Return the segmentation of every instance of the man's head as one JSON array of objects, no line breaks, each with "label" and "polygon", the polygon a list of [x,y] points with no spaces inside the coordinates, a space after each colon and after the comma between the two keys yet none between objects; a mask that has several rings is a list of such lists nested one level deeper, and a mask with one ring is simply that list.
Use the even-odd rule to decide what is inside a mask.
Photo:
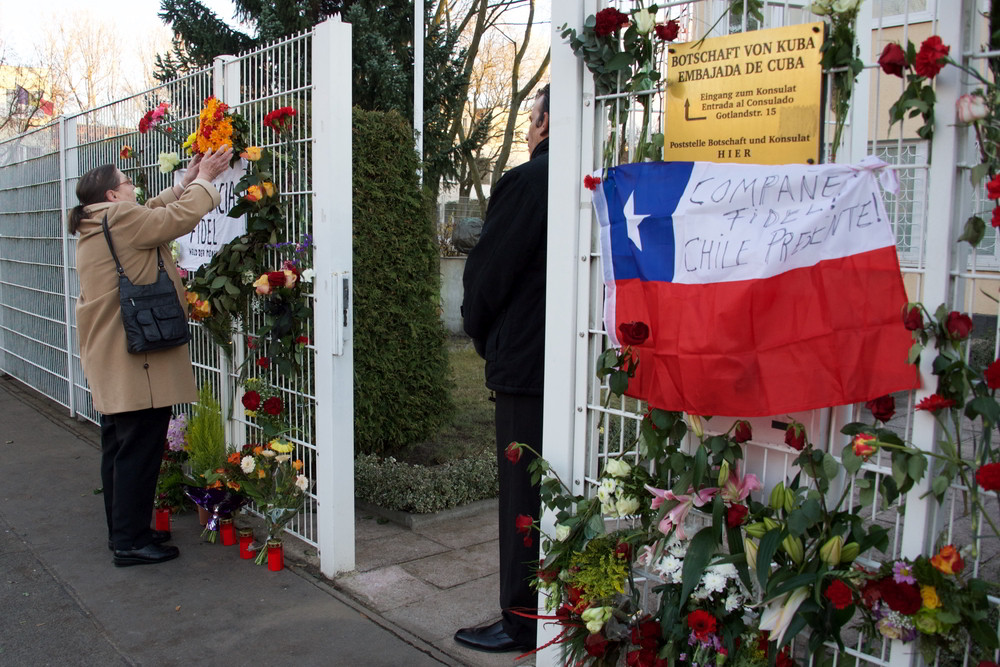
[{"label": "man's head", "polygon": [[526,135],[527,144],[529,153],[533,153],[536,146],[544,139],[548,137],[549,131],[549,98],[550,86],[547,84],[536,92],[535,102],[531,110],[529,126]]}]

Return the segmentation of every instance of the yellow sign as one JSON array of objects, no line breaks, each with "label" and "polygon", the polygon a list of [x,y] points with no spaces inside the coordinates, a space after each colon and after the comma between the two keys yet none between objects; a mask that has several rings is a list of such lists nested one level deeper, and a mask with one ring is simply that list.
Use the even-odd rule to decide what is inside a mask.
[{"label": "yellow sign", "polygon": [[816,163],[820,160],[822,100],[823,85],[820,49],[823,42],[823,22],[748,32],[676,45],[669,48],[667,66],[667,100],[664,159],[670,161],[703,161],[765,164]]}]

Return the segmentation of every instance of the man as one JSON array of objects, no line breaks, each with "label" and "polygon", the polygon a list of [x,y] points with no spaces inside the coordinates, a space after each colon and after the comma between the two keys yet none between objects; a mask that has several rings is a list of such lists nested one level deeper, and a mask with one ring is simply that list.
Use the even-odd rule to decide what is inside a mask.
[{"label": "man", "polygon": [[549,84],[537,92],[526,137],[531,160],[505,173],[492,192],[480,240],[469,254],[463,278],[464,290],[463,312],[465,332],[473,339],[477,352],[486,359],[486,386],[495,393],[496,444],[499,475],[500,621],[484,627],[460,629],[454,640],[476,650],[495,652],[535,648],[536,621],[514,612],[536,613],[536,596],[529,584],[538,567],[538,545],[533,535],[517,534],[514,520],[520,515],[539,516],[540,500],[537,486],[533,486],[526,468],[531,456],[527,450],[516,465],[507,459],[504,452],[511,442],[524,443],[541,453],[543,387],[548,174]]}]

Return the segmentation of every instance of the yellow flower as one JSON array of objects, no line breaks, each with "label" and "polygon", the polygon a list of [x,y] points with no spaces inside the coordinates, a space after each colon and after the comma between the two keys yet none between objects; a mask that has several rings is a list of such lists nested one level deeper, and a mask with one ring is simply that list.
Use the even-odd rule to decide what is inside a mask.
[{"label": "yellow flower", "polygon": [[266,471],[263,469],[258,468],[257,473],[258,478],[262,479],[266,477],[267,475]]},{"label": "yellow flower", "polygon": [[248,201],[253,202],[259,201],[263,197],[263,193],[261,187],[255,185],[249,187],[245,196]]},{"label": "yellow flower", "polygon": [[260,159],[262,154],[262,148],[255,146],[248,146],[245,151],[240,154],[240,157],[246,159],[250,161],[256,161]]},{"label": "yellow flower", "polygon": [[300,460],[294,460],[292,463],[292,467],[297,471],[301,470],[303,467],[303,462]]},{"label": "yellow flower", "polygon": [[931,586],[920,585],[920,591],[922,600],[924,607],[931,609],[935,609],[941,606],[941,603],[936,591],[935,587]]},{"label": "yellow flower", "polygon": [[276,187],[273,182],[265,181],[260,184],[260,185],[267,197],[273,197],[276,191]]},{"label": "yellow flower", "polygon": [[192,317],[197,320],[204,319],[212,315],[212,310],[210,302],[199,299],[196,301],[192,310]]},{"label": "yellow flower", "polygon": [[277,440],[272,440],[269,444],[270,449],[280,453],[289,453],[294,450],[294,446],[290,443]]},{"label": "yellow flower", "polygon": [[245,416],[252,418],[256,418],[256,412],[251,410],[245,410]]},{"label": "yellow flower", "polygon": [[253,284],[257,294],[264,295],[269,295],[272,289],[269,282],[267,274],[262,274]]},{"label": "yellow flower", "polygon": [[185,297],[188,304],[193,305],[198,301],[198,293],[190,291],[185,291]]}]

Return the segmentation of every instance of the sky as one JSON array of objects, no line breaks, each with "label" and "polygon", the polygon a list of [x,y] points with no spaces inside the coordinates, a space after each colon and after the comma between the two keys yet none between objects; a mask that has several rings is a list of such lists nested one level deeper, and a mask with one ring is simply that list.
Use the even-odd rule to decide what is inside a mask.
[{"label": "sky", "polygon": [[[21,61],[30,61],[35,53],[35,46],[45,40],[45,26],[56,18],[76,11],[87,10],[97,21],[115,26],[123,37],[123,41],[136,47],[163,39],[169,44],[170,31],[159,18],[160,0],[102,0],[90,3],[82,3],[78,0],[50,0],[37,4],[24,0],[3,0],[0,4],[0,36],[8,49],[13,51]],[[202,0],[204,4],[214,11],[219,17],[233,25],[237,24],[232,18],[234,9],[231,0]]]}]

